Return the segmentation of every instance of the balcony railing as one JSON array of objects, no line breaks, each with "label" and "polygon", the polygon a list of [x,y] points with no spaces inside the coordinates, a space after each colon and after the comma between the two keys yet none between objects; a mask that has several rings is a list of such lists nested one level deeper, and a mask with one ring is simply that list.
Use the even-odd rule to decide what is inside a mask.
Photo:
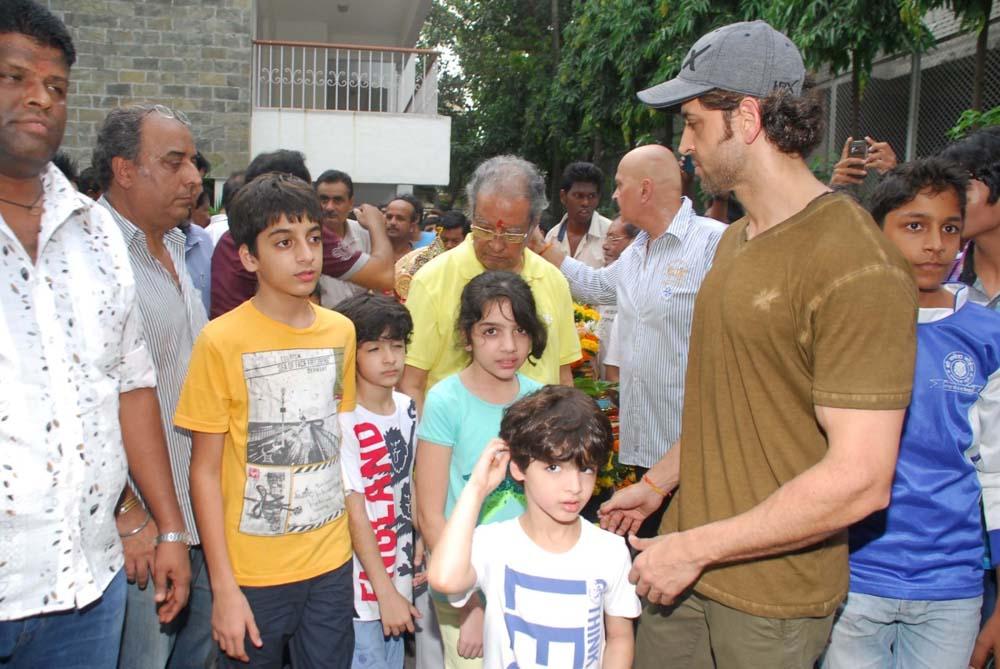
[{"label": "balcony railing", "polygon": [[438,52],[427,50],[303,42],[282,42],[266,40],[254,40],[254,105],[259,108],[429,114],[437,114]]}]

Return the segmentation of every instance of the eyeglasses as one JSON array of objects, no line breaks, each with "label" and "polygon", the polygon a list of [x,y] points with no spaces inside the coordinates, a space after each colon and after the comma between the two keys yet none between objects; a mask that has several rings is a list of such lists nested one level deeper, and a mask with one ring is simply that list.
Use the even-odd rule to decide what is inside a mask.
[{"label": "eyeglasses", "polygon": [[176,119],[184,125],[191,127],[191,122],[184,112],[160,104],[144,105],[133,105],[134,108],[141,110],[147,114],[155,112],[168,119]]},{"label": "eyeglasses", "polygon": [[523,243],[528,235],[528,232],[500,232],[496,230],[472,224],[471,229],[472,235],[475,240],[491,242],[498,239],[507,244],[513,245]]},{"label": "eyeglasses", "polygon": [[623,235],[622,236],[608,235],[604,238],[608,241],[616,244],[629,239],[628,237]]}]

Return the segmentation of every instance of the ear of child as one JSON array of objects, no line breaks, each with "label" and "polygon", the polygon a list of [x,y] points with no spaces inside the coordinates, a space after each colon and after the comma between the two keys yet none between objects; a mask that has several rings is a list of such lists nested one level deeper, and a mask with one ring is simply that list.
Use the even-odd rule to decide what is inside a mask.
[{"label": "ear of child", "polygon": [[505,479],[510,459],[510,453],[506,442],[498,438],[494,438],[485,447],[469,478],[468,485],[473,485],[483,494],[489,494]]}]

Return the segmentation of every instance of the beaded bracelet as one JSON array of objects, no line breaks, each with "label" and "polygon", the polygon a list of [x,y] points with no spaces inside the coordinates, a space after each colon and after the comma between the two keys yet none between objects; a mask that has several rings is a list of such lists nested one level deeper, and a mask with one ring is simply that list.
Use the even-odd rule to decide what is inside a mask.
[{"label": "beaded bracelet", "polygon": [[151,519],[151,515],[147,509],[146,513],[146,517],[142,523],[137,527],[125,533],[119,533],[120,538],[127,538],[135,535],[142,531],[148,524]]}]

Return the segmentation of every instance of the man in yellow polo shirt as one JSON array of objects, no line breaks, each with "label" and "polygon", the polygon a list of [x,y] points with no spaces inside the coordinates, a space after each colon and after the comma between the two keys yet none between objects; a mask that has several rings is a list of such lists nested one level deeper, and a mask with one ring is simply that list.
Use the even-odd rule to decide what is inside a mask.
[{"label": "man in yellow polo shirt", "polygon": [[412,341],[407,351],[405,372],[399,389],[414,398],[421,409],[425,392],[439,380],[464,368],[468,363],[468,354],[459,339],[456,327],[461,292],[470,279],[487,270],[504,270],[518,273],[530,285],[540,316],[548,326],[548,344],[540,360],[534,363],[528,362],[519,371],[543,384],[572,383],[569,365],[582,357],[573,317],[572,300],[567,281],[557,269],[526,248],[525,241],[539,222],[541,213],[547,205],[544,180],[534,165],[516,156],[498,156],[485,161],[478,166],[466,189],[472,215],[471,233],[460,245],[430,261],[413,277],[406,304],[414,321]]}]

